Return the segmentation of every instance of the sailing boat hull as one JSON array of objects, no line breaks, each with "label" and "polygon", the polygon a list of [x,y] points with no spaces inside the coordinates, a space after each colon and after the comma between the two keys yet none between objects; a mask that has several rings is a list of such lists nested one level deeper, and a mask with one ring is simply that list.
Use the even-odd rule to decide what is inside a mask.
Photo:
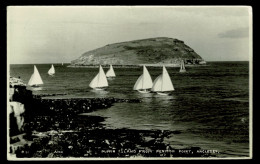
[{"label": "sailing boat hull", "polygon": [[165,96],[169,95],[171,93],[163,92],[157,92],[157,94]]},{"label": "sailing boat hull", "polygon": [[116,78],[114,77],[107,77],[108,80],[114,80]]},{"label": "sailing boat hull", "polygon": [[29,86],[32,87],[37,88],[41,86],[38,85],[31,85],[33,86]]},{"label": "sailing boat hull", "polygon": [[150,90],[138,90],[138,92],[146,94],[144,93],[150,93]]},{"label": "sailing boat hull", "polygon": [[39,85],[30,85],[31,88],[35,88],[36,89],[42,87]]},{"label": "sailing boat hull", "polygon": [[105,88],[97,87],[99,88],[92,88],[95,90],[105,90]]}]

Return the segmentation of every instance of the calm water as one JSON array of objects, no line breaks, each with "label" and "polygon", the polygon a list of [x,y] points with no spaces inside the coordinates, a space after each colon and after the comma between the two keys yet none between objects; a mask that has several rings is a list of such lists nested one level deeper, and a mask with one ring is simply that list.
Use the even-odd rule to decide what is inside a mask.
[{"label": "calm water", "polygon": [[[36,64],[44,83],[40,90],[32,91],[36,94],[44,94],[61,93],[66,95],[58,97],[105,97],[128,98],[140,98],[144,101],[141,103],[117,103],[110,108],[86,114],[106,117],[104,124],[110,128],[152,129],[177,130],[182,132],[171,137],[165,141],[177,148],[185,148],[195,146],[205,149],[217,150],[221,153],[216,156],[223,157],[241,157],[249,155],[249,62],[208,62],[207,66],[193,67],[187,67],[187,73],[179,73],[179,68],[167,68],[169,74],[172,80],[175,90],[172,95],[166,96],[161,96],[153,93],[145,94],[140,94],[132,89],[137,79],[142,73],[142,68],[114,68],[117,77],[113,80],[109,80],[109,86],[106,91],[94,91],[88,87],[90,82],[98,72],[98,68],[71,68],[58,64],[54,64],[56,71],[55,77],[49,77],[47,72],[51,65],[49,64]],[[33,65],[11,65],[10,70],[10,75],[15,77],[19,76],[27,83],[33,71]],[[153,80],[161,73],[162,68],[157,68],[147,67]],[[104,68],[105,72],[109,68]]]}]

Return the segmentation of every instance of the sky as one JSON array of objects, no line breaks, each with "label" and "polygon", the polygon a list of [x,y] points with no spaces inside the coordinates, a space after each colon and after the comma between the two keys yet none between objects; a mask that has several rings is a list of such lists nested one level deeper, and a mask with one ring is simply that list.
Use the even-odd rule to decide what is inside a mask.
[{"label": "sky", "polygon": [[252,24],[252,11],[250,7],[242,6],[223,6],[219,7],[213,6],[192,6],[109,6],[12,6],[7,7],[7,50],[8,60],[12,64],[62,63],[60,62],[69,63],[86,52],[109,44],[126,41],[157,37],[164,37],[175,38],[183,41],[198,53],[201,57],[207,61],[248,61],[251,56]]}]

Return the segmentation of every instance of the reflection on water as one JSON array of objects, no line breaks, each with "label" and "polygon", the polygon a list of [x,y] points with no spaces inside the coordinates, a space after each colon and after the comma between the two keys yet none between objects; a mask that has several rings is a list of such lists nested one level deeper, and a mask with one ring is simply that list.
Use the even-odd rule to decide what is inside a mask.
[{"label": "reflection on water", "polygon": [[115,77],[111,77],[107,78],[107,80],[112,81],[116,79]]},{"label": "reflection on water", "polygon": [[103,89],[101,90],[91,89],[90,92],[97,94],[99,96],[104,96],[108,94],[110,92],[108,91]]},{"label": "reflection on water", "polygon": [[115,104],[110,108],[106,110],[101,110],[95,111],[91,113],[87,113],[86,115],[96,115],[100,116],[107,117],[104,123],[110,128],[121,128],[142,129],[171,130],[176,130],[176,126],[174,125],[173,112],[175,104],[175,95],[161,96],[154,93],[149,93],[143,94],[138,92],[134,92],[135,96],[141,99],[143,101],[140,103],[119,103]]},{"label": "reflection on water", "polygon": [[27,87],[27,89],[34,91],[40,91],[44,90],[43,87],[29,87],[31,86]]}]

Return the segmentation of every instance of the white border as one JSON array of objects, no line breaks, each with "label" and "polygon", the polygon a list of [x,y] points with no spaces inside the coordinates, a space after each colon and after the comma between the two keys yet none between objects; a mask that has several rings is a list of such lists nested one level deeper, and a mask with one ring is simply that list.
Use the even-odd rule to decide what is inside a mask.
[{"label": "white border", "polygon": [[[249,157],[193,157],[158,157],[138,158],[140,157],[134,158],[97,158],[14,158],[10,156],[9,151],[10,142],[9,131],[9,114],[7,110],[7,160],[14,161],[54,161],[67,160],[69,161],[74,160],[78,161],[95,160],[99,161],[116,160],[215,160],[238,159],[252,159],[253,157],[253,101],[253,60],[253,33],[252,6],[152,6],[154,8],[160,7],[169,8],[175,7],[184,8],[190,8],[203,7],[207,8],[210,7],[214,8],[219,7],[225,8],[224,7],[230,8],[235,7],[243,7],[248,8],[249,16],[249,72]],[[12,6],[7,7],[7,108],[11,107],[10,106],[9,101],[9,89],[10,67],[10,53],[11,49],[8,45],[10,45],[10,36],[9,38],[10,32],[8,14],[8,8]],[[109,7],[107,6],[68,6],[71,7],[97,7],[104,8]],[[151,6],[109,6],[110,7],[151,7]],[[27,7],[67,7],[65,6],[24,6]],[[14,6],[17,7],[23,7],[21,6]]]}]

